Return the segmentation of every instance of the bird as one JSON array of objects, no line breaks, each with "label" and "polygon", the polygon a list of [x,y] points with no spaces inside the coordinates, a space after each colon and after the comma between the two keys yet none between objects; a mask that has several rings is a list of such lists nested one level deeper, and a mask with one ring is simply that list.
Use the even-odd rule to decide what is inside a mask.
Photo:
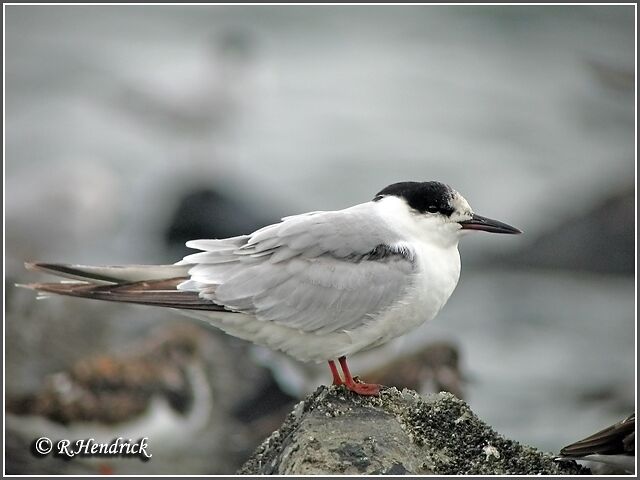
[{"label": "bird", "polygon": [[558,460],[576,460],[589,462],[590,468],[601,474],[635,474],[635,412],[624,419],[585,438],[562,448]]},{"label": "bird", "polygon": [[285,217],[252,233],[228,238],[191,240],[185,245],[197,251],[170,265],[135,265],[95,266],[34,262],[26,263],[26,268],[73,279],[59,282],[20,285],[38,291],[40,297],[60,295],[171,308],[204,321],[231,335],[286,354],[302,362],[328,362],[334,385],[342,385],[359,395],[379,395],[382,385],[365,382],[351,374],[346,357],[383,344],[431,320],[440,312],[457,285],[461,267],[458,242],[465,233],[481,231],[502,234],[520,234],[520,230],[505,223],[476,214],[462,195],[448,185],[438,181],[392,183],[381,190],[369,201],[340,210],[311,212]]},{"label": "bird", "polygon": [[210,395],[202,360],[202,333],[200,329],[180,327],[160,330],[150,338],[130,346],[127,351],[117,354],[101,354],[81,358],[66,370],[48,375],[39,390],[30,394],[7,396],[6,411],[19,416],[37,416],[63,426],[78,425],[84,422],[106,425],[121,425],[127,422],[138,420],[146,414],[151,418],[161,418],[163,424],[175,425],[179,420],[183,427],[189,414],[194,413],[198,418],[190,422],[202,425],[207,415]]},{"label": "bird", "polygon": [[[238,425],[218,421],[224,410],[215,386],[216,378],[211,374],[208,354],[210,337],[204,329],[193,326],[174,325],[159,327],[141,339],[135,339],[117,348],[80,357],[65,368],[45,375],[38,388],[27,393],[7,393],[5,409],[7,443],[13,454],[7,468],[19,473],[94,474],[117,473],[158,473],[174,467],[175,457],[165,455],[170,452],[191,460],[198,460],[198,447],[207,439],[227,436],[229,431],[238,431]],[[137,470],[127,458],[88,457],[81,460],[50,465],[34,452],[33,440],[43,436],[52,439],[91,439],[99,444],[109,444],[118,438],[134,441],[147,436],[152,444],[149,452],[155,462],[150,472],[148,466]],[[225,450],[207,451],[208,457],[226,454],[230,458]]]}]

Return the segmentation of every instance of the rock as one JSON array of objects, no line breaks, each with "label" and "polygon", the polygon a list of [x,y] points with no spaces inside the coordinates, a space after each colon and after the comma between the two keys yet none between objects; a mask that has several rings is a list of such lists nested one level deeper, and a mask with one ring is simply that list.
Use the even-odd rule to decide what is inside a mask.
[{"label": "rock", "polygon": [[278,221],[277,215],[269,215],[255,205],[248,204],[240,199],[229,190],[222,187],[212,188],[194,188],[180,198],[173,214],[169,220],[165,235],[166,243],[174,256],[179,257],[195,252],[184,245],[187,241],[200,238],[223,238],[247,234],[257,229]]},{"label": "rock", "polygon": [[552,475],[589,474],[587,470],[574,463],[556,463],[553,456],[502,437],[475,415],[466,403],[447,393],[433,394],[423,397],[412,391],[386,387],[379,397],[364,397],[355,395],[341,387],[320,387],[289,414],[283,425],[261,444],[253,455],[237,473],[242,474],[284,474],[293,475],[316,474],[431,474],[444,475],[541,474]]}]

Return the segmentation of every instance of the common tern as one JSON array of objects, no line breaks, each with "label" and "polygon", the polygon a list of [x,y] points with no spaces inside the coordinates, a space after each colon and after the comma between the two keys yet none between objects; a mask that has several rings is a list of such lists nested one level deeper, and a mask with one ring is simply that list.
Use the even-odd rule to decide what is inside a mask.
[{"label": "common tern", "polygon": [[[281,222],[261,228],[251,234],[222,239],[191,240],[186,245],[199,251],[172,265],[91,266],[47,263],[28,263],[27,268],[71,278],[76,282],[42,283],[26,285],[46,295],[55,294],[173,308],[212,324],[229,334],[288,354],[301,361],[328,362],[335,385],[345,385],[347,389],[363,395],[377,395],[381,385],[363,383],[351,375],[345,358],[360,351],[376,347],[433,319],[446,303],[458,283],[460,271],[458,243],[462,233],[477,231],[507,234],[522,233],[517,228],[476,214],[461,194],[442,182],[397,182],[379,191],[371,201],[336,211],[316,211],[283,218]],[[339,375],[336,359],[344,376]]]}]

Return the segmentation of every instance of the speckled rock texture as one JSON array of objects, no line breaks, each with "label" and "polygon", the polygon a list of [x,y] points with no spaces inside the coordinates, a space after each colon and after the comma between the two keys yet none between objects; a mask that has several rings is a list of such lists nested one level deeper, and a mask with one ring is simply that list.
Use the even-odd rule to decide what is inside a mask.
[{"label": "speckled rock texture", "polygon": [[410,390],[384,389],[379,397],[362,397],[347,391],[342,387],[320,387],[290,413],[283,425],[261,444],[253,455],[237,473],[244,474],[384,474],[391,475],[414,474],[509,474],[520,475],[529,474],[560,475],[589,474],[587,470],[574,463],[555,463],[553,456],[504,438],[483,422],[472,412],[466,403],[446,392],[422,397]]}]

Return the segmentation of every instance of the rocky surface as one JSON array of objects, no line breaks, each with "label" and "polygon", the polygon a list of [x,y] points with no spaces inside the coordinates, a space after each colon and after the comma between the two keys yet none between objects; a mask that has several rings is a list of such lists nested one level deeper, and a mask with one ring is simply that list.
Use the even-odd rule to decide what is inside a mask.
[{"label": "rocky surface", "polygon": [[487,475],[492,474],[588,474],[587,470],[573,463],[556,463],[551,455],[502,437],[478,418],[463,401],[448,393],[435,394],[422,397],[410,390],[384,389],[379,397],[361,397],[348,392],[342,387],[320,387],[290,413],[281,427],[265,440],[238,473],[243,474],[443,474]]}]

